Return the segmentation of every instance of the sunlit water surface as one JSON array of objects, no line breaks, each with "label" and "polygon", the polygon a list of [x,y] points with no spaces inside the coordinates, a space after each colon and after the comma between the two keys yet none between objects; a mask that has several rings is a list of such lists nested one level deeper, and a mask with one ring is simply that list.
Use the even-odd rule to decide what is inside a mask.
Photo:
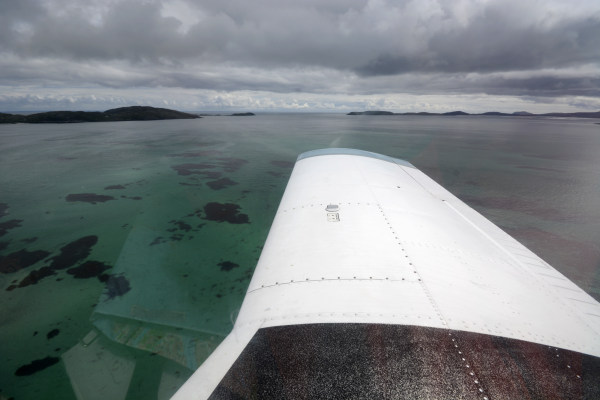
[{"label": "sunlit water surface", "polygon": [[304,151],[328,147],[357,148],[405,158],[534,251],[596,298],[600,300],[600,126],[592,120],[503,117],[441,117],[363,116],[294,114],[245,117],[208,117],[196,120],[42,125],[1,125],[0,133],[0,399],[167,399],[231,329],[297,155]]}]

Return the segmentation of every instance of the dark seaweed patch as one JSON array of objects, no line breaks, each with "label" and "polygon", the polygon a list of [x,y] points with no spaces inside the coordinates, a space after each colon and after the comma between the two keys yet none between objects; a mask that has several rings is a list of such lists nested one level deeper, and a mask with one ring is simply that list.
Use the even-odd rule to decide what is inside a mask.
[{"label": "dark seaweed patch", "polygon": [[113,299],[118,296],[122,296],[131,290],[130,284],[128,280],[124,276],[120,275],[116,276],[117,275],[110,275],[106,282],[105,292],[108,298],[109,299]]},{"label": "dark seaweed patch", "polygon": [[202,170],[215,168],[215,165],[206,163],[186,163],[183,164],[172,166],[173,169],[176,170],[179,175],[186,176],[194,174],[202,174]]},{"label": "dark seaweed patch", "polygon": [[20,281],[18,285],[11,285],[5,290],[10,291],[18,287],[21,288],[32,285],[37,284],[41,280],[49,276],[55,275],[55,272],[51,268],[46,266],[36,270],[31,271],[27,276]]},{"label": "dark seaweed patch", "polygon": [[225,172],[235,172],[245,164],[249,162],[248,161],[243,159],[233,158],[221,157],[216,159],[219,161],[219,165],[222,167]]},{"label": "dark seaweed patch", "polygon": [[273,160],[275,161],[271,161],[271,164],[278,167],[283,168],[290,168],[294,166],[294,164],[293,162],[285,161]]},{"label": "dark seaweed patch", "polygon": [[239,265],[230,261],[225,261],[218,264],[220,266],[220,270],[223,271],[230,271],[235,268],[238,268],[239,266]]},{"label": "dark seaweed patch", "polygon": [[70,194],[66,196],[66,201],[71,202],[85,202],[95,204],[98,202],[104,202],[114,200],[114,197],[105,195],[101,195],[90,193],[82,193],[78,194]]},{"label": "dark seaweed patch", "polygon": [[51,339],[58,335],[60,332],[60,330],[55,328],[48,332],[46,336],[48,338],[46,339]]},{"label": "dark seaweed patch", "polygon": [[222,175],[222,173],[217,171],[204,171],[201,173],[199,173],[203,176],[208,179],[217,179],[221,177]]},{"label": "dark seaweed patch", "polygon": [[5,249],[8,246],[9,242],[0,242],[0,251]]},{"label": "dark seaweed patch", "polygon": [[55,357],[49,357],[49,356],[42,359],[35,360],[28,364],[22,366],[18,368],[15,372],[15,376],[28,376],[43,370],[59,362],[59,358]]},{"label": "dark seaweed patch", "polygon": [[191,158],[195,158],[204,156],[209,155],[204,153],[206,152],[184,152],[186,153],[182,153],[174,154],[170,155],[170,157],[176,157]]},{"label": "dark seaweed patch", "polygon": [[68,274],[73,275],[74,278],[79,279],[86,279],[95,277],[99,278],[102,273],[107,270],[111,268],[111,266],[105,264],[97,261],[86,261],[86,262],[76,267],[68,269],[67,272]]},{"label": "dark seaweed patch", "polygon": [[179,185],[186,186],[202,186],[202,184],[200,183],[190,183],[180,182]]},{"label": "dark seaweed patch", "polygon": [[170,236],[170,239],[173,241],[181,241],[183,239],[184,235],[182,234],[174,234]]},{"label": "dark seaweed patch", "polygon": [[177,230],[182,230],[186,232],[190,231],[192,227],[190,225],[183,221],[179,220],[172,220],[168,223],[174,224],[176,228],[172,228],[167,231],[171,232],[175,232]]},{"label": "dark seaweed patch", "polygon": [[0,217],[4,217],[4,216],[8,215],[7,211],[9,207],[8,208],[8,204],[4,203],[0,203]]},{"label": "dark seaweed patch", "polygon": [[127,188],[124,186],[119,184],[117,185],[110,185],[104,188],[106,190],[121,190]]},{"label": "dark seaweed patch", "polygon": [[91,251],[91,249],[97,242],[97,236],[91,235],[76,240],[64,246],[60,249],[61,253],[59,255],[52,258],[51,268],[57,270],[69,268],[78,262],[88,257]]},{"label": "dark seaweed patch", "polygon": [[227,222],[235,224],[249,223],[249,219],[248,215],[239,213],[240,206],[236,204],[231,203],[227,203],[209,202],[204,207],[205,219],[218,222]]},{"label": "dark seaweed patch", "polygon": [[[221,154],[221,152],[217,150],[202,150],[204,151],[194,152],[188,152],[171,154],[170,157],[174,157],[195,158],[200,157],[213,156]],[[195,143],[199,146],[206,146],[218,144],[221,142],[206,142],[204,143]]]},{"label": "dark seaweed patch", "polygon": [[207,184],[211,189],[216,190],[220,190],[228,187],[233,185],[237,185],[238,183],[230,179],[225,177],[214,181],[207,182]]},{"label": "dark seaweed patch", "polygon": [[47,257],[50,253],[45,251],[39,250],[31,252],[24,249],[12,253],[4,257],[0,258],[0,272],[5,273],[10,273],[18,271],[22,269],[30,266]]},{"label": "dark seaweed patch", "polygon": [[156,237],[150,244],[150,246],[153,246],[159,244],[165,243],[167,241],[162,237]]},{"label": "dark seaweed patch", "polygon": [[7,231],[21,226],[21,222],[23,222],[23,220],[14,219],[1,223],[0,224],[0,236],[2,236],[9,232]]}]

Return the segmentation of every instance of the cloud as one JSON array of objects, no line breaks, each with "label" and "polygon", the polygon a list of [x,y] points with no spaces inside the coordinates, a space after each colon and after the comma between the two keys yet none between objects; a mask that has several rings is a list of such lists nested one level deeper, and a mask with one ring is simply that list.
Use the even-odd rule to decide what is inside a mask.
[{"label": "cloud", "polygon": [[477,94],[548,97],[575,96],[597,97],[600,90],[600,45],[600,5],[596,0],[548,1],[496,0],[257,0],[251,2],[239,0],[60,0],[0,0],[0,83],[6,87],[56,85],[64,88],[90,86],[128,90],[134,88],[178,88],[228,92],[255,91],[278,93],[365,95],[400,93],[428,95],[433,94]]}]

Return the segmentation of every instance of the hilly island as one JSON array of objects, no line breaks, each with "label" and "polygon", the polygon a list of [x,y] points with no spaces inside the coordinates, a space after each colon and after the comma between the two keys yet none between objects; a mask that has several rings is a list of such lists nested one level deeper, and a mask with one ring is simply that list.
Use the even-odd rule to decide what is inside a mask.
[{"label": "hilly island", "polygon": [[558,112],[539,114],[535,114],[524,111],[521,111],[512,113],[492,112],[488,112],[477,114],[472,114],[462,111],[455,111],[443,113],[421,112],[417,112],[395,113],[390,111],[372,110],[367,111],[355,112],[350,112],[346,115],[356,116],[357,115],[384,116],[391,115],[418,116],[502,116],[535,117],[548,117],[571,118],[600,118],[600,111],[596,112],[582,112],[562,113]]},{"label": "hilly island", "polygon": [[57,111],[45,112],[27,115],[0,113],[0,123],[70,123],[93,122],[130,121],[145,121],[175,119],[190,119],[201,118],[200,116],[168,109],[145,106],[131,106],[112,109],[102,112],[70,111]]}]

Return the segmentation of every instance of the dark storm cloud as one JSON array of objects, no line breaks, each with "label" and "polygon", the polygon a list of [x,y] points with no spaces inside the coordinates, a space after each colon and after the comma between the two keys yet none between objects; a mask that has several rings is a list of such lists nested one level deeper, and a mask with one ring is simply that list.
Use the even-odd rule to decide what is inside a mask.
[{"label": "dark storm cloud", "polygon": [[[103,15],[101,24],[95,24],[90,18],[94,17],[83,10],[75,10],[55,15],[48,11],[45,18],[35,20],[30,23],[23,21],[20,26],[26,26],[21,36],[15,39],[10,50],[22,56],[66,57],[72,59],[105,59],[109,60],[122,59],[137,61],[144,59],[159,61],[162,55],[175,56],[180,48],[177,30],[179,22],[172,18],[163,18],[160,14],[160,4],[154,3],[121,2],[116,4]],[[18,25],[12,30],[18,30]]]},{"label": "dark storm cloud", "polygon": [[592,8],[590,13],[573,16],[546,24],[534,15],[522,16],[523,12],[544,14],[543,3],[539,9],[503,1],[470,4],[474,10],[466,21],[460,23],[450,1],[422,2],[419,6],[415,1],[385,2],[300,2],[259,0],[251,2],[239,1],[202,2],[200,7],[190,3],[189,7],[200,16],[199,21],[183,33],[179,29],[182,23],[177,18],[163,14],[164,5],[160,2],[125,1],[115,2],[107,9],[78,7],[52,10],[70,2],[46,2],[46,7],[30,0],[3,7],[2,25],[5,49],[26,56],[55,56],[79,59],[177,61],[197,58],[212,62],[226,61],[266,67],[293,65],[305,65],[357,71],[365,75],[386,75],[410,72],[454,72],[497,71],[557,67],[596,61],[600,58],[600,47],[596,43],[600,33],[600,12]]},{"label": "dark storm cloud", "polygon": [[541,77],[519,78],[488,78],[481,86],[478,91],[483,93],[507,95],[528,96],[577,96],[600,97],[600,77],[593,78],[585,77],[567,77],[563,78],[554,76],[539,76]]},{"label": "dark storm cloud", "polygon": [[434,33],[420,53],[410,55],[389,53],[381,54],[357,70],[363,75],[390,75],[415,71],[428,72],[487,72],[536,69],[541,68],[558,68],[597,62],[600,58],[600,47],[597,42],[600,37],[600,14],[561,22],[550,28],[533,24],[514,27],[513,23],[519,11],[518,9],[502,10],[497,6],[484,10],[483,15],[475,20],[472,24]]},{"label": "dark storm cloud", "polygon": [[45,84],[75,86],[95,85],[112,88],[184,88],[227,91],[258,90],[276,93],[310,92],[353,95],[397,92],[418,93],[483,93],[522,96],[598,96],[600,75],[600,3],[596,0],[550,0],[537,2],[516,0],[207,0],[200,2],[184,0],[0,0],[0,84],[7,87]]}]

